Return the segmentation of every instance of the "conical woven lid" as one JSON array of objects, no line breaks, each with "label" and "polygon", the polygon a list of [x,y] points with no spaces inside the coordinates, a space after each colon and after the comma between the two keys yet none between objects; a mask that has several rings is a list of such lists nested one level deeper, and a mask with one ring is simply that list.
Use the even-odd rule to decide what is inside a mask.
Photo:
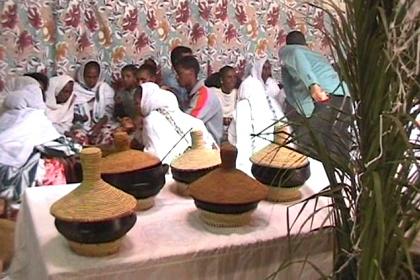
[{"label": "conical woven lid", "polygon": [[176,159],[171,162],[171,167],[175,168],[179,170],[195,170],[204,169],[220,165],[221,162],[220,157],[220,153],[218,150],[206,149],[202,131],[191,131],[192,145],[191,149],[187,151]]},{"label": "conical woven lid", "polygon": [[102,180],[100,175],[101,153],[100,149],[96,148],[85,148],[80,154],[83,172],[83,181],[77,188],[54,203],[50,209],[50,213],[58,219],[71,222],[94,222],[110,220],[128,215],[134,212],[137,202],[134,197],[118,189],[113,187]]},{"label": "conical woven lid", "polygon": [[129,138],[126,132],[118,132],[114,134],[114,140],[117,152],[111,154],[103,158],[102,159],[102,166],[101,170],[102,174],[116,174],[138,170],[145,169],[154,166],[158,165],[160,162],[159,158],[153,155],[148,153],[130,149],[129,146]]},{"label": "conical woven lid", "polygon": [[259,151],[258,151],[251,156],[250,161],[255,164],[272,168],[289,169],[299,168],[308,164],[308,160],[307,157],[285,146],[289,134],[285,125],[276,125],[274,130],[275,130],[274,143],[270,144]]},{"label": "conical woven lid", "polygon": [[257,202],[263,199],[267,196],[268,188],[250,177],[243,172],[236,169],[236,161],[237,151],[235,147],[227,143],[222,145],[221,150],[221,156],[222,162],[221,166],[195,181],[190,185],[189,192],[192,197],[201,201],[218,204],[243,204]]}]

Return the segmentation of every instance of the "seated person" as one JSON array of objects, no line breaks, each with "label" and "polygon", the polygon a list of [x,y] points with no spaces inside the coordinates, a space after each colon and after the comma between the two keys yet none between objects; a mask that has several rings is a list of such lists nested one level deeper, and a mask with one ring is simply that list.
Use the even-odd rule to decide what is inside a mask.
[{"label": "seated person", "polygon": [[35,147],[61,137],[45,114],[45,104],[43,101],[40,85],[34,79],[27,77],[22,77],[26,84],[21,84],[15,87],[15,91],[9,92],[4,101],[5,112],[0,117],[0,197],[5,198],[10,201],[18,202],[21,195],[27,187],[34,185],[40,159],[40,152],[34,152]]},{"label": "seated person", "polygon": [[137,69],[134,65],[130,64],[122,67],[121,73],[123,84],[123,89],[119,91],[115,94],[115,102],[114,115],[118,118],[126,117],[135,118],[136,114],[136,110],[134,104],[134,92],[137,87],[137,79],[136,77]]},{"label": "seated person", "polygon": [[74,79],[67,75],[61,75],[50,78],[49,85],[48,89],[45,94],[46,100],[46,113],[49,120],[51,121],[58,132],[63,135],[67,132],[69,132],[73,124],[75,95],[73,94]]},{"label": "seated person", "polygon": [[73,132],[85,135],[78,140],[84,139],[89,141],[80,144],[94,144],[111,143],[112,139],[110,131],[115,125],[112,121],[114,110],[114,90],[104,81],[103,72],[99,63],[93,60],[88,60],[79,68],[77,75],[77,81],[74,86],[74,92],[76,96],[75,105],[75,110]]},{"label": "seated person", "polygon": [[156,83],[157,79],[157,71],[156,67],[153,66],[145,63],[138,68],[136,72],[136,76],[138,84],[139,85],[140,85],[147,82],[151,82]]},{"label": "seated person", "polygon": [[191,146],[191,142],[190,131],[194,129],[202,130],[207,147],[212,147],[214,144],[214,140],[204,125],[202,121],[182,112],[178,106],[176,98],[173,94],[162,89],[157,85],[153,83],[143,83],[138,89],[135,94],[135,98],[136,106],[142,118],[143,127],[139,142],[143,143],[144,147],[144,151],[157,155],[164,163],[169,163]]},{"label": "seated person", "polygon": [[223,135],[223,114],[221,105],[218,98],[215,93],[208,89],[204,84],[204,80],[198,80],[198,76],[200,69],[197,59],[191,56],[186,56],[177,62],[176,67],[176,71],[178,75],[178,83],[188,91],[188,105],[186,108],[185,112],[203,121],[208,130],[218,144],[221,142]]},{"label": "seated person", "polygon": [[180,109],[184,112],[188,106],[188,99],[189,101],[187,90],[181,86],[178,82],[176,72],[176,65],[178,61],[182,58],[186,56],[192,56],[193,54],[192,49],[188,47],[184,46],[177,46],[171,51],[170,58],[173,70],[163,73],[163,88],[170,91],[174,93],[178,101]]}]

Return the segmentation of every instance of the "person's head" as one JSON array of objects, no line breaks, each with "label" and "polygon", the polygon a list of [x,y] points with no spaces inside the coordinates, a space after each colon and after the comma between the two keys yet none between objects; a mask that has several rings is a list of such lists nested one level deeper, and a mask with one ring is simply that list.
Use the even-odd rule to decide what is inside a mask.
[{"label": "person's head", "polygon": [[23,75],[34,79],[39,83],[43,96],[48,89],[49,83],[49,79],[45,74],[38,72],[34,72],[30,73],[27,73]]},{"label": "person's head", "polygon": [[149,65],[155,68],[157,72],[158,66],[154,59],[150,57],[146,59],[143,64],[145,65]]},{"label": "person's head", "polygon": [[98,82],[101,70],[100,67],[99,63],[95,61],[89,61],[85,66],[83,70],[83,79],[85,83],[86,86],[90,88],[94,88]]},{"label": "person's head", "polygon": [[293,31],[289,33],[288,33],[286,37],[286,44],[289,45],[306,45],[306,41],[305,37],[303,33],[299,31]]},{"label": "person's head", "polygon": [[121,69],[121,75],[123,80],[123,84],[125,89],[130,90],[136,87],[137,86],[137,82],[136,75],[137,70],[136,66],[132,64],[128,64]]},{"label": "person's head", "polygon": [[228,66],[224,66],[219,70],[220,76],[220,80],[221,88],[224,93],[231,93],[232,90],[236,87],[237,81],[237,76],[235,71],[233,67]]},{"label": "person's head", "polygon": [[138,85],[142,84],[146,82],[153,82],[155,83],[157,79],[157,71],[156,67],[155,67],[150,64],[147,64],[145,63],[139,67],[136,72],[136,78]]},{"label": "person's head", "polygon": [[66,84],[59,92],[56,96],[56,103],[58,104],[62,104],[66,102],[71,96],[73,92],[74,81],[70,81],[66,83]]},{"label": "person's head", "polygon": [[180,86],[185,88],[189,91],[192,89],[197,82],[197,79],[200,69],[199,63],[195,57],[191,56],[185,56],[177,62],[175,70],[176,70],[177,75],[177,79]]},{"label": "person's head", "polygon": [[184,46],[177,46],[171,51],[170,58],[172,66],[175,68],[178,61],[182,59],[183,57],[188,56],[192,56],[193,54],[192,49],[188,47]]},{"label": "person's head", "polygon": [[214,72],[216,73],[212,73],[210,76],[209,75],[205,81],[205,85],[206,87],[210,87],[221,88],[220,73],[218,72]]},{"label": "person's head", "polygon": [[270,76],[271,78],[272,73],[271,64],[267,59],[263,65],[262,71],[261,73],[261,77],[264,82],[265,83]]}]

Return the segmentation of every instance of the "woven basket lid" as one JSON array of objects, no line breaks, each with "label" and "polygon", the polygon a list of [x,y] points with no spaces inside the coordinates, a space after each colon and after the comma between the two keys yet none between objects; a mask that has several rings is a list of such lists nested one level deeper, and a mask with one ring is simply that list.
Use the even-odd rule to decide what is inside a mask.
[{"label": "woven basket lid", "polygon": [[131,149],[129,147],[129,138],[127,132],[118,132],[114,134],[114,141],[116,148],[116,152],[102,158],[102,166],[101,170],[102,174],[116,174],[128,172],[138,170],[145,169],[160,164],[159,158],[149,153]]},{"label": "woven basket lid", "polygon": [[229,143],[223,143],[220,151],[222,163],[220,167],[210,172],[192,183],[189,190],[191,196],[195,199],[209,203],[222,204],[243,204],[257,202],[263,199],[267,196],[268,188],[236,168],[237,149]]},{"label": "woven basket lid", "polygon": [[191,131],[192,146],[190,150],[188,150],[183,154],[171,162],[171,167],[180,170],[197,170],[209,168],[220,165],[221,162],[220,157],[220,152],[217,150],[210,149],[205,146],[202,130]]},{"label": "woven basket lid", "polygon": [[100,168],[101,151],[97,148],[84,148],[80,154],[83,173],[83,181],[77,188],[54,203],[50,209],[50,213],[58,219],[71,222],[94,222],[110,220],[128,215],[134,212],[137,202],[134,197],[108,184],[101,179]]},{"label": "woven basket lid", "polygon": [[274,137],[274,143],[270,144],[262,149],[253,154],[250,159],[251,162],[258,165],[263,166],[274,168],[289,169],[299,168],[304,166],[308,164],[309,162],[307,157],[287,147],[286,145],[289,135],[287,130],[287,126],[283,125],[276,125],[274,129],[275,136]]}]

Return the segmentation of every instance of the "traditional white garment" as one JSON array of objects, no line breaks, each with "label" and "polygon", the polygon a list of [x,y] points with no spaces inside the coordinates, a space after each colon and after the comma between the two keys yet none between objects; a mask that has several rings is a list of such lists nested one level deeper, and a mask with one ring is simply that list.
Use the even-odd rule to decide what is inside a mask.
[{"label": "traditional white garment", "polygon": [[46,105],[47,107],[46,112],[47,116],[59,133],[64,134],[64,132],[69,131],[72,125],[74,113],[75,96],[73,92],[66,102],[62,104],[57,104],[56,97],[67,84],[74,81],[70,76],[66,75],[51,77],[49,81],[49,86],[46,95]]},{"label": "traditional white garment", "polygon": [[233,117],[236,106],[237,100],[237,89],[233,89],[230,94],[228,94],[224,93],[221,89],[213,87],[214,88],[210,88],[210,90],[214,91],[219,100],[222,106],[223,116],[225,118],[229,118]]},{"label": "traditional white garment", "polygon": [[142,84],[141,114],[143,117],[143,128],[141,141],[145,146],[144,151],[157,155],[164,163],[169,163],[178,156],[182,154],[187,148],[191,146],[190,130],[202,130],[205,142],[208,147],[215,145],[215,142],[202,121],[187,114],[182,112],[179,108],[176,97],[171,92],[160,89],[158,85],[149,82]]},{"label": "traditional white garment", "polygon": [[27,86],[23,86],[20,90],[9,93],[5,99],[4,106],[7,111],[3,113],[0,119],[0,164],[20,168],[28,159],[32,153],[35,146],[51,141],[60,137],[60,135],[53,126],[51,122],[45,115],[45,105],[42,98],[42,93],[39,85],[31,84]]},{"label": "traditional white garment", "polygon": [[[268,96],[265,86],[261,76],[263,66],[267,58],[263,59],[257,59],[253,65],[246,79],[242,82],[238,92],[238,102],[236,106],[236,113],[228,131],[228,138],[229,142],[236,146],[238,150],[237,163],[236,161],[237,168],[251,175],[251,163],[249,159],[251,155],[269,144],[274,138],[273,136],[274,128],[273,124],[279,120],[285,118],[282,110],[272,97]],[[251,136],[253,135],[262,133],[260,136]]]},{"label": "traditional white garment", "polygon": [[109,120],[112,118],[114,109],[114,91],[104,80],[102,68],[101,67],[97,84],[93,88],[89,88],[84,81],[84,73],[86,64],[93,60],[87,60],[80,68],[77,75],[77,82],[74,86],[74,93],[76,97],[75,102],[75,113],[88,117],[88,121],[83,124],[85,129],[88,130],[98,121],[105,116],[107,116]]}]

